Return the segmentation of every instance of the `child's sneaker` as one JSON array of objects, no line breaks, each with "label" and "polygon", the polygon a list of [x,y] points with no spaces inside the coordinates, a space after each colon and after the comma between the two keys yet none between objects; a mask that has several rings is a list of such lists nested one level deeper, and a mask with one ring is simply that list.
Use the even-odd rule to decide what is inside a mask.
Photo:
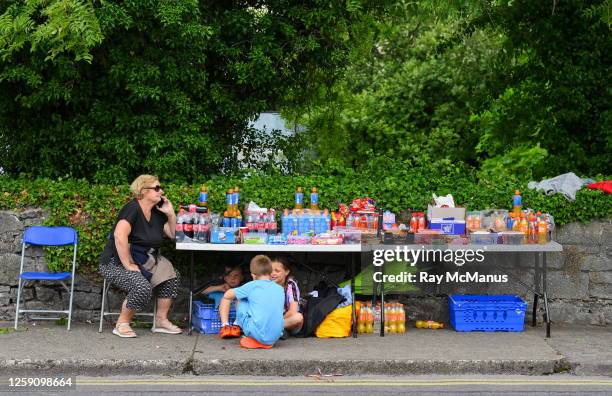
[{"label": "child's sneaker", "polygon": [[221,328],[219,333],[219,337],[223,339],[230,338],[235,338],[240,336],[233,335],[236,333],[233,329],[234,326],[226,325]]},{"label": "child's sneaker", "polygon": [[273,345],[262,344],[253,338],[251,337],[242,337],[240,341],[240,346],[244,348],[251,349],[255,349],[260,348],[265,349],[269,349],[273,347]]},{"label": "child's sneaker", "polygon": [[236,338],[241,336],[242,332],[240,326],[236,325],[231,325],[230,328],[230,332],[231,336]]}]

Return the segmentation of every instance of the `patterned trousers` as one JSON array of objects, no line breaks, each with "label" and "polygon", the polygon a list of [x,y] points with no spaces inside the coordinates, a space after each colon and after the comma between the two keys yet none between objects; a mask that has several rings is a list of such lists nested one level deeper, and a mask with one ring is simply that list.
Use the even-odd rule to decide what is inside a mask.
[{"label": "patterned trousers", "polygon": [[170,279],[153,288],[150,282],[139,272],[127,270],[115,256],[106,264],[101,264],[98,271],[112,284],[127,293],[127,308],[136,311],[142,311],[151,299],[153,295],[159,298],[176,299],[180,283],[180,274],[175,268],[176,278]]}]

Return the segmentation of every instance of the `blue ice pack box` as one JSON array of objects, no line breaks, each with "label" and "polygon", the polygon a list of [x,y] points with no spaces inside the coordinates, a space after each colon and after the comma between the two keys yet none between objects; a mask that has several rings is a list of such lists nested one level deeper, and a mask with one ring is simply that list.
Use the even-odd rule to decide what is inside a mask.
[{"label": "blue ice pack box", "polygon": [[236,237],[239,230],[236,228],[221,227],[211,230],[211,243],[216,244],[233,244],[237,243]]},{"label": "blue ice pack box", "polygon": [[429,228],[435,230],[441,230],[442,234],[453,235],[462,235],[466,233],[466,224],[465,220],[457,220],[453,218],[445,218],[441,219],[431,219],[430,221]]}]

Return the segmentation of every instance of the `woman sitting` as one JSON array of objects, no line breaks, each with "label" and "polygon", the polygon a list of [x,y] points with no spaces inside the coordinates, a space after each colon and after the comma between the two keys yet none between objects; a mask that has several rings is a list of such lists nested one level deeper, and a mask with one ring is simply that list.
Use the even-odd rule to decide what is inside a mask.
[{"label": "woman sitting", "polygon": [[130,188],[134,198],[121,209],[111,235],[101,256],[99,271],[108,281],[127,293],[113,334],[129,339],[137,336],[130,326],[131,320],[136,312],[143,310],[154,294],[157,298],[157,305],[154,332],[172,334],[178,334],[183,331],[169,321],[168,314],[172,301],[176,299],[180,283],[179,273],[166,258],[159,254],[159,249],[163,241],[164,236],[174,240],[175,234],[176,218],[172,203],[163,196],[164,192],[156,176],[140,175],[132,183]]}]

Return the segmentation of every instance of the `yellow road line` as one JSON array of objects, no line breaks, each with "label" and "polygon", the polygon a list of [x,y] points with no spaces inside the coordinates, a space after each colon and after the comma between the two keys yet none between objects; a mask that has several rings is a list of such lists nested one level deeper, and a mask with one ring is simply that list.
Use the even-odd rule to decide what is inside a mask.
[{"label": "yellow road line", "polygon": [[181,379],[173,380],[77,380],[77,385],[94,386],[151,385],[177,385],[182,386],[205,385],[234,386],[285,386],[289,385],[306,386],[381,386],[386,387],[409,386],[424,386],[428,387],[437,386],[493,385],[512,386],[612,386],[612,380],[513,380],[509,379],[503,380],[414,380],[410,381],[376,380],[363,380],[341,379],[336,377],[332,378],[293,381],[283,380],[272,380],[268,379],[259,381],[229,380],[185,380]]}]

